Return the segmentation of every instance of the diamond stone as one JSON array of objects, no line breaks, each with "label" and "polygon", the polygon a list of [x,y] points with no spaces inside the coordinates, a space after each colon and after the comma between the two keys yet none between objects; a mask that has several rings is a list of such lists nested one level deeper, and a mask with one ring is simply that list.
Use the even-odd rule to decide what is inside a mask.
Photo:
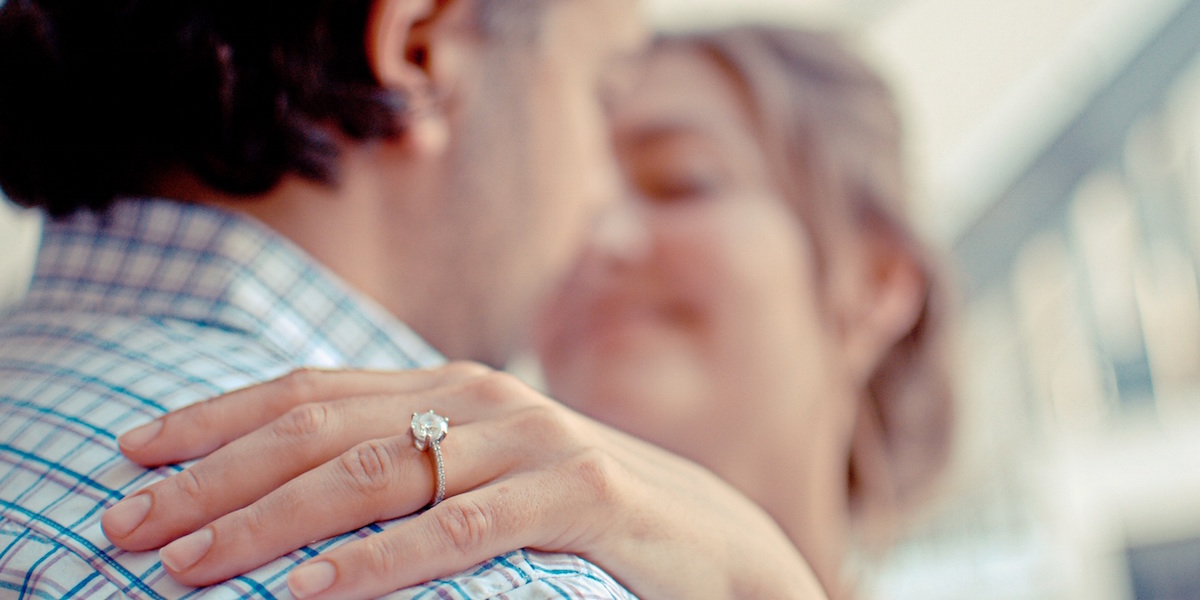
[{"label": "diamond stone", "polygon": [[414,413],[411,422],[411,429],[417,449],[423,451],[429,444],[442,440],[448,432],[448,420],[436,414],[431,410],[424,413]]}]

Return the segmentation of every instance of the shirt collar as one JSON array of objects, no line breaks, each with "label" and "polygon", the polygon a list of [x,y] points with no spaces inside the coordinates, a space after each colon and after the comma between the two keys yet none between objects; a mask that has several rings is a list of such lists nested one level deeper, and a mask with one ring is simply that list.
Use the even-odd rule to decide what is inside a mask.
[{"label": "shirt collar", "polygon": [[163,200],[124,200],[100,214],[81,213],[67,219],[47,222],[31,289],[25,306],[188,321],[248,335],[299,364],[331,367],[400,368],[438,364],[444,359],[414,332],[369,298],[355,291],[281,235],[252,220],[208,206]]}]

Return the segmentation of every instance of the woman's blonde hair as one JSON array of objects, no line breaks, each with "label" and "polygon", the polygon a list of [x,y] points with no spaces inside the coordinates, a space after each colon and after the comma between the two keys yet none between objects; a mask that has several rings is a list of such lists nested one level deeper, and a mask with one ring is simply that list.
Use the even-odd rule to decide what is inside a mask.
[{"label": "woman's blonde hair", "polygon": [[904,215],[909,192],[903,158],[901,122],[889,86],[838,37],[833,34],[759,26],[665,38],[659,44],[693,47],[710,56],[739,83],[759,131],[758,135],[778,185],[792,203],[813,242],[819,284],[826,283],[844,238],[884,235],[923,271],[926,287],[921,311],[911,330],[887,351],[867,383],[847,467],[847,482],[852,514],[869,520],[883,509],[889,518],[923,500],[948,461],[953,421],[953,402],[945,344],[948,303],[943,273]]}]

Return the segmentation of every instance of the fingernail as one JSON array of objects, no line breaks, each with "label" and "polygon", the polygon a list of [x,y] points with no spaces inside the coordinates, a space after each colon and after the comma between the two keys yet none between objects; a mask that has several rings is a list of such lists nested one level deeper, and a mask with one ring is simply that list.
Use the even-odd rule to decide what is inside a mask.
[{"label": "fingernail", "polygon": [[125,433],[118,438],[118,444],[122,449],[131,450],[137,450],[149,444],[158,434],[162,428],[162,421],[157,419],[147,424],[139,427]]},{"label": "fingernail", "polygon": [[214,537],[212,530],[207,527],[181,538],[162,548],[159,553],[161,562],[173,572],[183,572],[195,565],[207,552],[213,543]]},{"label": "fingernail", "polygon": [[125,537],[135,529],[145,520],[152,506],[152,500],[148,492],[134,495],[119,502],[107,510],[102,518],[102,523],[106,532],[111,535],[118,537]]},{"label": "fingernail", "polygon": [[305,598],[319,593],[329,588],[333,583],[336,577],[336,571],[332,563],[325,561],[317,561],[304,564],[292,571],[287,578],[287,584],[293,596],[299,599]]}]

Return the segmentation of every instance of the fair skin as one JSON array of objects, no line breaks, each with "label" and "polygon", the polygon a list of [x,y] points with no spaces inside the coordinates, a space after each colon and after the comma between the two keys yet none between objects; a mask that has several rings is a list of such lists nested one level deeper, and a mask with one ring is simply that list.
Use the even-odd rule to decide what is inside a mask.
[{"label": "fair skin", "polygon": [[[394,528],[332,550],[288,574],[293,595],[303,598],[365,598],[455,572],[515,547],[574,552],[592,559],[644,597],[823,597],[820,587],[787,538],[767,514],[705,469],[580,415],[504,375],[475,364],[456,363],[444,368],[390,374],[302,372],[173,413],[121,438],[122,451],[139,464],[155,466],[208,455],[193,467],[131,496],[108,511],[101,522],[112,543],[127,550],[157,549],[170,576],[188,585],[202,585],[230,578],[311,541],[417,511],[428,503],[433,483],[428,458],[413,447],[407,420],[433,406],[453,424],[444,444],[449,499]],[[408,323],[447,355],[498,364],[520,340],[536,304],[576,257],[588,233],[606,223],[619,181],[602,117],[607,65],[641,39],[632,2],[617,0],[556,0],[548,4],[543,36],[517,54],[523,69],[497,76],[495,62],[515,57],[478,37],[465,0],[434,3],[411,0],[378,0],[364,36],[373,70],[382,84],[415,94],[420,110],[401,139],[346,146],[338,185],[326,188],[291,179],[258,202],[234,202],[181,180],[184,197],[240,210],[269,224]],[[501,158],[483,162],[476,152]]]},{"label": "fair skin", "polygon": [[621,81],[613,75],[645,39],[633,0],[552,2],[539,18],[542,35],[533,41],[508,43],[479,33],[471,1],[378,0],[365,36],[372,69],[381,83],[406,95],[414,109],[402,116],[408,130],[399,138],[363,144],[343,143],[337,186],[321,185],[294,175],[254,201],[222,195],[177,178],[160,187],[163,195],[213,204],[255,217],[293,241],[324,265],[407,323],[445,355],[499,366],[521,341],[537,303],[573,263],[587,234],[610,212],[624,210],[619,201],[619,173],[612,159],[603,103]]},{"label": "fair skin", "polygon": [[639,253],[588,253],[544,320],[537,345],[551,393],[579,411],[707,466],[765,508],[798,544],[828,587],[835,581],[847,524],[845,470],[856,402],[842,346],[824,310],[815,276],[811,246],[793,211],[774,187],[744,103],[730,80],[712,62],[691,50],[662,51],[650,64],[636,100],[614,117],[618,150],[643,209],[647,240]]},{"label": "fair skin", "polygon": [[[152,548],[202,526],[213,541],[197,562],[172,570],[174,543],[163,552],[172,575],[188,583],[206,583],[239,573],[302,543],[415,510],[427,501],[432,477],[403,431],[407,415],[428,405],[443,407],[455,425],[446,447],[451,499],[396,530],[328,554],[334,596],[378,593],[518,546],[575,551],[599,563],[644,597],[821,597],[795,549],[798,545],[834,593],[847,522],[845,470],[858,388],[883,347],[911,325],[917,282],[891,273],[894,260],[869,261],[851,248],[840,249],[851,267],[818,294],[810,245],[792,211],[772,188],[738,92],[719,70],[697,55],[668,51],[651,63],[644,88],[614,114],[615,131],[630,190],[642,206],[637,242],[620,248],[594,244],[556,303],[541,337],[552,384],[565,390],[585,382],[596,387],[571,398],[579,409],[661,443],[723,475],[766,509],[766,514],[692,464],[563,409],[507,377],[470,365],[409,374],[308,373],[238,392],[166,417],[157,438],[143,445],[123,444],[126,454],[144,465],[159,465],[213,453],[182,476],[151,487],[151,516],[121,543]],[[301,569],[290,578],[298,595],[306,596],[310,575]],[[836,315],[824,310],[828,298],[840,298]],[[578,319],[579,328],[561,327],[563,318]],[[246,473],[253,456],[262,467]],[[346,507],[333,516],[321,507]]]},{"label": "fair skin", "polygon": [[811,246],[794,213],[776,191],[739,91],[710,61],[691,51],[662,52],[651,62],[636,99],[613,117],[617,147],[644,215],[647,240],[640,252],[615,253],[589,252],[543,321],[537,345],[551,393],[579,411],[707,466],[764,507],[798,543],[827,586],[835,577],[846,525],[845,468],[856,403],[840,343],[825,314],[815,276]]},{"label": "fair skin", "polygon": [[[813,244],[792,206],[772,181],[750,113],[736,83],[709,58],[687,47],[669,47],[654,54],[636,95],[612,117],[618,154],[643,215],[645,239],[635,252],[588,252],[540,322],[537,349],[551,393],[576,410],[706,466],[758,503],[784,528],[834,597],[841,595],[839,578],[850,521],[847,469],[856,415],[865,392],[865,378],[882,352],[912,326],[920,305],[922,278],[911,263],[882,252],[878,260],[869,258],[878,240],[858,239],[840,244],[825,266],[839,274],[818,280]],[[863,236],[847,230],[840,238]]]},{"label": "fair skin", "polygon": [[305,371],[180,410],[159,420],[159,434],[143,445],[131,447],[122,439],[122,452],[141,465],[155,466],[208,455],[189,469],[137,493],[146,503],[145,518],[122,536],[124,523],[105,514],[105,532],[116,545],[133,551],[158,548],[168,574],[187,585],[205,585],[233,577],[303,545],[372,523],[411,514],[429,503],[434,482],[428,457],[415,449],[407,430],[410,414],[434,406],[453,423],[442,445],[446,466],[447,500],[386,531],[333,549],[288,574],[288,585],[298,598],[367,598],[465,569],[498,554],[522,547],[578,554],[598,564],[636,594],[645,598],[720,597],[825,598],[820,585],[789,539],[766,513],[704,468],[573,412],[510,377],[473,363],[455,363],[440,369],[394,373]]}]

